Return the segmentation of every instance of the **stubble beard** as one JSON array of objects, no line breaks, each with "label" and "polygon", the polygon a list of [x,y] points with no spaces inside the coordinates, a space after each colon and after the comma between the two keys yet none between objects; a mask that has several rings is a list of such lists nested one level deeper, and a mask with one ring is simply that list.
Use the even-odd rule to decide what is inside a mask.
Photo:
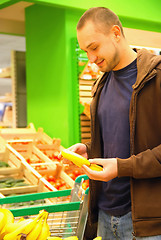
[{"label": "stubble beard", "polygon": [[115,47],[115,52],[113,56],[112,55],[111,60],[106,59],[108,60],[107,61],[104,59],[106,66],[99,67],[100,71],[103,72],[109,72],[114,70],[119,63],[120,60],[118,51],[117,51]]}]

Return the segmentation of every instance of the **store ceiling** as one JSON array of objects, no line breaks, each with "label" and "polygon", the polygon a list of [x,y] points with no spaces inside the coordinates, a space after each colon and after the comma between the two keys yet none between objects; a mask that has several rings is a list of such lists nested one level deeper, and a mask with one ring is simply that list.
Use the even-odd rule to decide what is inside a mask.
[{"label": "store ceiling", "polygon": [[[16,50],[25,51],[26,47],[25,46],[25,37],[13,35],[4,34],[0,34],[0,68],[2,68],[10,66],[11,62],[11,50]],[[5,8],[1,9],[0,10],[0,21],[5,24],[6,23],[18,22],[22,23],[25,22],[25,8],[33,4],[31,3],[21,1]],[[0,32],[3,32],[2,29]]]},{"label": "store ceiling", "polygon": [[24,9],[29,6],[33,4],[31,3],[25,2],[21,1],[21,2],[16,3],[12,5],[2,9],[0,9],[0,18],[6,19],[19,21],[23,21],[25,20]]}]

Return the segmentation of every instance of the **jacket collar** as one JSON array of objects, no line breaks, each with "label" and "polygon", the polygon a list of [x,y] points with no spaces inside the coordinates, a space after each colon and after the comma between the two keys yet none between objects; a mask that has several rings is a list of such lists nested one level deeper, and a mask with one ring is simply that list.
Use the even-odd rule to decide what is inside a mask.
[{"label": "jacket collar", "polygon": [[[161,57],[160,55],[156,56],[157,55],[150,53],[148,50],[144,49],[140,49],[142,50],[138,51],[137,58],[137,78],[135,84],[133,85],[133,89],[136,89],[144,80],[145,78],[147,81],[147,75],[149,79],[155,75],[156,74],[156,70],[154,68],[159,65],[161,69]],[[94,83],[92,87],[92,93],[91,91],[92,97],[94,97],[96,92],[97,92],[97,89],[103,85],[106,80],[109,73],[110,72],[105,72],[107,73],[102,73],[102,74]]]},{"label": "jacket collar", "polygon": [[161,64],[161,57],[160,55],[156,55],[151,53],[147,50],[145,49],[140,49],[142,50],[138,51],[137,58],[137,78],[135,84],[133,85],[133,89],[136,89],[142,82],[147,81],[147,80],[152,78],[156,74],[156,70],[155,68]]},{"label": "jacket collar", "polygon": [[94,97],[97,90],[105,81],[106,80],[109,73],[105,72],[107,73],[102,73],[100,76],[93,84],[91,92],[92,97]]}]

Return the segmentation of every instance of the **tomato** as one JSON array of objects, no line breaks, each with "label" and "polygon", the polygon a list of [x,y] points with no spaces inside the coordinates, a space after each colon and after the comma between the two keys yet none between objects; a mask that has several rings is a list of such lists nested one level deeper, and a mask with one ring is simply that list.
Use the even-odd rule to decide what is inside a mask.
[{"label": "tomato", "polygon": [[60,182],[56,182],[54,187],[55,187],[58,191],[61,186],[61,183]]},{"label": "tomato", "polygon": [[85,191],[89,186],[89,180],[85,180],[82,184],[82,187]]},{"label": "tomato", "polygon": [[74,181],[76,177],[74,173],[68,173],[68,176],[72,178]]},{"label": "tomato", "polygon": [[50,175],[46,177],[46,179],[48,182],[52,182],[50,181],[55,182],[56,180],[56,178],[54,176]]},{"label": "tomato", "polygon": [[75,171],[73,172],[75,175],[75,177],[79,176],[81,174],[79,169],[75,169],[77,170],[73,170]]},{"label": "tomato", "polygon": [[28,157],[26,160],[30,165],[31,161]]}]

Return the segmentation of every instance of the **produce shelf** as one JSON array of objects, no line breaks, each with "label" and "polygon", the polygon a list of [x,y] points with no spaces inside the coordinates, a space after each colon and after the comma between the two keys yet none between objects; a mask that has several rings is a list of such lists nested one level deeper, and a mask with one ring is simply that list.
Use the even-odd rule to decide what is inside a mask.
[{"label": "produce shelf", "polygon": [[[59,237],[63,238],[71,236],[77,236],[79,240],[82,240],[83,238],[85,228],[87,219],[88,193],[88,188],[85,192],[82,188],[82,184],[83,180],[89,178],[85,175],[77,178],[75,182],[73,190],[66,190],[44,193],[30,194],[10,197],[2,198],[0,200],[0,204],[2,208],[4,207],[10,209],[14,216],[18,221],[20,217],[24,216],[28,216],[31,218],[38,214],[40,210],[46,210],[49,214],[48,219],[48,223],[50,228],[51,236]],[[37,201],[37,206],[32,206],[28,203],[32,200],[33,201],[43,200],[39,205]],[[70,196],[71,200],[70,202],[60,202],[60,198],[65,198]],[[13,204],[17,204],[20,203],[25,203],[25,206],[19,206],[12,208]],[[54,198],[56,203],[58,198],[58,203],[53,204]]]}]

